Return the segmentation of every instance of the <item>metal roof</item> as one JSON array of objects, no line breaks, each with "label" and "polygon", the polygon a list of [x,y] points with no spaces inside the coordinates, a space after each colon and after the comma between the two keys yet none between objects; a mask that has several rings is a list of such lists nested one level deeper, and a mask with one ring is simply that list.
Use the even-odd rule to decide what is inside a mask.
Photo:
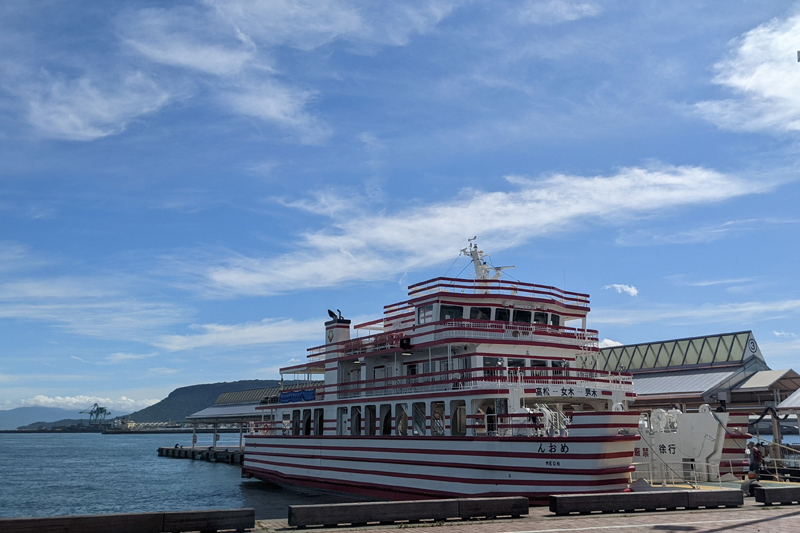
[{"label": "metal roof", "polygon": [[777,406],[777,410],[791,410],[796,412],[800,412],[800,389],[792,394]]},{"label": "metal roof", "polygon": [[258,403],[264,398],[275,394],[279,389],[279,387],[271,387],[269,388],[253,389],[231,392],[222,393],[217,398],[214,405],[238,404],[249,403]]},{"label": "metal roof", "polygon": [[710,370],[705,372],[693,371],[667,372],[650,375],[642,375],[634,377],[633,384],[634,391],[638,396],[645,397],[650,396],[691,395],[701,396],[717,387],[737,374],[739,370]]},{"label": "metal roof", "polygon": [[192,421],[200,421],[223,420],[234,421],[242,419],[255,420],[261,420],[262,413],[255,410],[258,403],[251,403],[249,404],[227,405],[220,406],[215,405],[202,410],[187,417],[186,419]]},{"label": "metal roof", "polygon": [[772,389],[785,390],[795,390],[800,388],[800,376],[792,369],[784,370],[768,370],[758,371],[741,384],[734,388],[734,392],[746,392],[767,391]]},{"label": "metal roof", "polygon": [[617,346],[603,348],[597,356],[596,369],[615,371],[625,370],[634,373],[657,371],[663,369],[680,369],[699,366],[709,368],[716,366],[742,365],[747,360],[755,359],[764,368],[768,368],[757,344],[750,331],[738,332],[629,345]]}]

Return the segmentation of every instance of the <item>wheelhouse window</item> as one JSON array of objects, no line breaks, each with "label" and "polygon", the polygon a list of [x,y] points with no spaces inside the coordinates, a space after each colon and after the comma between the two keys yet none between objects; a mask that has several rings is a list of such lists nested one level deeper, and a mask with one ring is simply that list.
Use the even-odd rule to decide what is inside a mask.
[{"label": "wheelhouse window", "polygon": [[497,321],[510,322],[510,311],[512,310],[508,309],[499,308],[495,310],[495,320]]},{"label": "wheelhouse window", "polygon": [[455,320],[463,318],[463,307],[459,306],[441,305],[440,308],[440,320]]},{"label": "wheelhouse window", "polygon": [[561,326],[561,318],[559,315],[551,314],[550,317],[550,321],[551,325],[556,326]]},{"label": "wheelhouse window", "polygon": [[483,320],[491,320],[491,307],[470,307],[470,319]]},{"label": "wheelhouse window", "polygon": [[531,323],[531,315],[532,315],[531,311],[519,310],[514,310],[513,317],[513,322],[518,323]]},{"label": "wheelhouse window", "polygon": [[533,316],[533,323],[536,324],[542,324],[546,325],[547,323],[547,314],[543,312],[535,312]]},{"label": "wheelhouse window", "polygon": [[417,324],[424,324],[429,323],[434,321],[434,306],[431,304],[417,308]]}]

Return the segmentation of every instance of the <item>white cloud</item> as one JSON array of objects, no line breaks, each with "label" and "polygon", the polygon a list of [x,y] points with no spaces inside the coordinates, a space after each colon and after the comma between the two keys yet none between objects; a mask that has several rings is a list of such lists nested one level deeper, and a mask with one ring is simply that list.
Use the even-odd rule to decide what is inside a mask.
[{"label": "white cloud", "polygon": [[615,290],[619,293],[625,293],[631,296],[638,296],[638,290],[634,286],[622,284],[611,284],[606,286],[605,284],[604,289],[611,289]]},{"label": "white cloud", "polygon": [[796,57],[797,45],[800,40],[800,15],[794,15],[784,20],[774,19],[742,35],[735,43],[735,48],[728,56],[713,66],[717,72],[713,82],[731,90],[736,96],[730,99],[705,101],[695,104],[695,109],[701,116],[723,128],[735,130],[783,132],[800,130],[800,79]]},{"label": "white cloud", "polygon": [[303,143],[312,145],[324,142],[332,132],[325,122],[315,117],[306,110],[308,103],[315,97],[314,93],[287,86],[272,80],[242,83],[237,89],[221,91],[219,99],[228,107],[238,113],[272,123],[295,132]]},{"label": "white cloud", "polygon": [[338,40],[400,46],[407,44],[413,35],[428,33],[458,6],[461,2],[436,0],[415,0],[399,3],[379,3],[338,0],[278,0],[262,1],[240,0],[206,0],[207,4],[213,7],[221,18],[253,38],[256,43],[266,46],[289,46],[303,50],[310,50]]},{"label": "white cloud", "polygon": [[720,224],[716,224],[673,233],[659,233],[642,229],[631,232],[621,232],[614,243],[621,246],[640,246],[708,243],[743,233],[759,230],[766,225],[781,224],[796,224],[797,222],[793,220],[759,219],[730,220]]},{"label": "white cloud", "polygon": [[123,276],[115,278],[97,276],[89,278],[56,278],[22,279],[0,284],[0,318],[22,320],[46,321],[71,332],[96,337],[140,341],[170,325],[183,322],[187,319],[188,311],[174,304],[141,300],[129,295],[132,290],[131,285],[142,286],[141,280]]},{"label": "white cloud", "polygon": [[[466,237],[479,235],[484,246],[497,250],[522,244],[536,237],[569,230],[583,223],[611,223],[677,207],[710,203],[769,190],[770,185],[741,179],[699,167],[666,167],[662,168],[623,168],[611,176],[585,177],[559,174],[537,180],[514,176],[507,178],[513,190],[507,192],[463,191],[453,201],[399,208],[396,213],[357,213],[332,221],[329,228],[305,233],[296,251],[274,257],[261,258],[232,255],[219,261],[212,267],[185,264],[182,269],[201,273],[206,289],[217,294],[270,294],[293,290],[330,286],[351,281],[394,279],[405,272],[451,260],[455,251],[461,248]],[[308,204],[298,206],[309,210]]]},{"label": "white cloud", "polygon": [[111,415],[115,416],[114,410],[121,411],[127,413],[142,409],[159,402],[159,400],[146,399],[144,400],[134,400],[124,396],[114,399],[106,397],[88,396],[81,395],[77,396],[56,396],[52,397],[44,395],[37,395],[31,398],[23,399],[18,402],[21,406],[31,406],[54,407],[66,409],[70,409],[83,410],[91,407],[96,403],[100,406],[105,407],[112,411]]},{"label": "white cloud", "polygon": [[148,369],[150,375],[171,375],[175,374],[179,371],[176,369],[164,367],[156,367]]},{"label": "white cloud", "polygon": [[154,344],[166,350],[177,351],[205,347],[231,347],[251,345],[261,345],[317,339],[322,343],[323,335],[320,320],[311,320],[299,322],[292,319],[265,319],[260,322],[230,325],[213,324],[193,325],[192,328],[201,332],[193,335],[174,335],[162,336]]},{"label": "white cloud", "polygon": [[617,346],[621,346],[624,344],[610,339],[604,338],[599,343],[599,347],[601,348],[605,348]]},{"label": "white cloud", "polygon": [[97,81],[85,76],[74,80],[46,80],[37,86],[28,87],[25,91],[29,109],[29,122],[45,136],[60,139],[83,141],[96,139],[119,133],[125,129],[129,123],[138,117],[158,110],[169,102],[171,95],[142,73],[136,73],[125,76],[120,80],[99,85]]},{"label": "white cloud", "polygon": [[592,322],[599,324],[633,325],[648,323],[656,323],[674,325],[690,325],[720,323],[737,324],[750,324],[755,321],[762,321],[796,314],[800,309],[800,300],[784,300],[769,302],[749,302],[718,304],[710,304],[695,306],[656,305],[652,304],[643,309],[617,309],[611,310],[597,309],[592,312]]},{"label": "white cloud", "polygon": [[255,47],[246,36],[212,18],[210,14],[193,7],[183,6],[170,9],[144,9],[121,18],[118,25],[125,43],[137,52],[152,61],[168,65],[188,68],[215,75],[225,75],[236,74],[254,57]]},{"label": "white cloud", "polygon": [[727,285],[734,284],[747,283],[755,280],[752,278],[734,278],[730,279],[707,280],[679,283],[682,285],[692,287],[705,287],[721,285]]},{"label": "white cloud", "polygon": [[783,338],[796,338],[797,336],[796,334],[791,332],[777,331],[773,331],[773,333],[776,337]]},{"label": "white cloud", "polygon": [[575,0],[530,0],[521,4],[517,10],[518,20],[523,23],[544,24],[551,24],[572,21],[584,18],[598,16],[602,11],[602,7],[594,2]]},{"label": "white cloud", "polygon": [[109,355],[105,360],[109,363],[121,363],[123,362],[139,360],[151,358],[159,354],[155,352],[144,354],[135,354],[118,352]]}]

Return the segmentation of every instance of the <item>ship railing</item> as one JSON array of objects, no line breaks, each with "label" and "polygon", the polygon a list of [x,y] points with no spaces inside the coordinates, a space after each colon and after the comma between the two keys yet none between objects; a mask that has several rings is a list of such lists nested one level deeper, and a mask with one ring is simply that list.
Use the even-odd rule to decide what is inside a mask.
[{"label": "ship railing", "polygon": [[544,371],[530,367],[508,367],[500,366],[450,370],[401,376],[393,376],[381,378],[340,383],[328,387],[336,387],[338,397],[343,399],[401,394],[450,391],[461,389],[503,389],[513,385],[529,388],[554,388],[559,392],[553,396],[582,396],[598,397],[603,390],[617,390],[632,392],[633,388],[632,380],[629,375],[618,375],[599,370],[580,370],[565,368],[554,368]]},{"label": "ship railing", "polygon": [[721,476],[719,463],[712,462],[708,463],[704,462],[686,461],[682,461],[635,462],[631,463],[636,469],[631,475],[631,481],[638,479],[643,479],[652,485],[657,484],[682,485],[689,484],[696,487],[701,483],[717,483],[721,488]]},{"label": "ship railing", "polygon": [[447,292],[474,294],[518,295],[530,298],[554,301],[568,306],[589,307],[589,295],[567,291],[554,287],[504,280],[486,280],[439,277],[409,286],[409,297],[418,297],[423,295]]},{"label": "ship railing", "polygon": [[433,334],[435,341],[456,338],[464,338],[480,340],[512,340],[534,342],[556,342],[569,346],[574,346],[587,351],[598,351],[598,332],[594,330],[584,330],[570,327],[541,324],[467,319],[438,321],[417,326],[413,325],[392,331],[310,348],[308,357],[314,362],[323,362],[328,355],[334,354],[338,357],[347,357],[385,351],[400,351],[400,340],[407,337],[413,344],[416,337]]},{"label": "ship railing", "polygon": [[553,325],[467,319],[450,320],[429,324],[434,326],[434,340],[441,340],[449,338],[459,338],[526,341],[537,342],[553,342],[555,337],[559,343],[584,348],[590,350],[598,348],[598,336],[597,331],[580,329]]}]

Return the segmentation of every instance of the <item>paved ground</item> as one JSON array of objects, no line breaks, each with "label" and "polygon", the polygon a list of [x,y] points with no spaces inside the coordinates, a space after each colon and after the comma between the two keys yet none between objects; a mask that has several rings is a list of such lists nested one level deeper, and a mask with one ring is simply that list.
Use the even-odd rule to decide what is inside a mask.
[{"label": "paved ground", "polygon": [[[479,520],[369,526],[356,528],[347,526],[335,528],[305,528],[306,533],[332,533],[361,532],[394,533],[413,528],[443,528],[440,533],[516,533],[539,532],[559,533],[578,532],[586,533],[643,532],[663,532],[667,531],[704,533],[727,532],[766,532],[771,533],[800,532],[800,505],[765,507],[748,498],[744,507],[736,509],[725,509],[682,511],[641,512],[612,514],[576,515],[561,517],[553,516],[546,507],[531,507],[529,515],[518,519]],[[257,522],[258,532],[275,533],[287,533],[296,529],[288,526],[286,520],[266,520]]]}]

